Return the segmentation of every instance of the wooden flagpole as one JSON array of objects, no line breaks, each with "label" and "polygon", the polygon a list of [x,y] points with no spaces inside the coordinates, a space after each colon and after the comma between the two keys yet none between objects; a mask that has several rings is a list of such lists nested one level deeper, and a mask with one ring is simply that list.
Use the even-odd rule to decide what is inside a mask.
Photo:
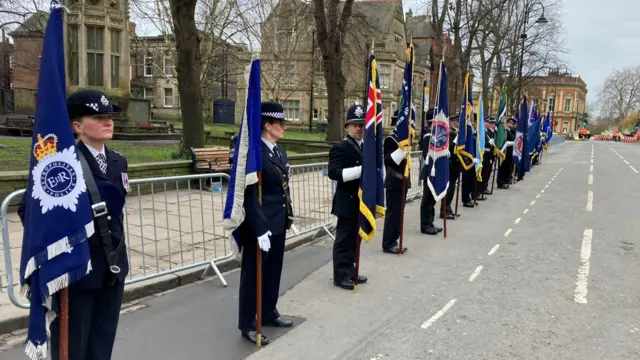
[{"label": "wooden flagpole", "polygon": [[69,310],[68,291],[68,287],[64,287],[66,288],[61,289],[59,295],[59,327],[60,325],[59,334],[59,360],[69,360]]},{"label": "wooden flagpole", "polygon": [[461,162],[459,169],[459,174],[457,178],[456,179],[456,188],[457,186],[456,193],[455,204],[455,208],[454,212],[456,217],[458,216],[458,210],[459,196],[460,190],[462,183],[462,164]]},{"label": "wooden flagpole", "polygon": [[[256,263],[257,267],[256,286],[256,345],[260,348],[262,344],[261,340],[262,334],[262,287],[262,250],[260,247],[258,242],[256,242],[257,249],[256,252]],[[258,178],[258,199],[261,205],[262,203],[262,172],[258,170],[257,174]]]}]

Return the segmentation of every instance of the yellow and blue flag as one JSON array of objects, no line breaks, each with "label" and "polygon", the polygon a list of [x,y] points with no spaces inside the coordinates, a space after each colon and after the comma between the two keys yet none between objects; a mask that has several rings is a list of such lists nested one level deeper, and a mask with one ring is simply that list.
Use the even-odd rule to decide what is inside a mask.
[{"label": "yellow and blue flag", "polygon": [[474,160],[477,181],[482,183],[482,176],[483,160],[485,145],[485,133],[484,122],[483,101],[481,96],[479,102],[479,113],[478,120],[476,126],[476,148]]},{"label": "yellow and blue flag", "polygon": [[[398,146],[408,152],[411,152],[411,143],[415,136],[415,111],[412,110],[412,88],[414,52],[413,43],[407,50],[407,60],[404,71],[401,93],[402,93],[401,103],[399,108],[398,117],[395,129],[398,141]],[[405,168],[404,177],[408,177],[411,161],[407,161],[407,165]]]},{"label": "yellow and blue flag", "polygon": [[474,164],[474,159],[475,147],[473,133],[470,121],[473,115],[473,104],[472,97],[469,74],[467,73],[465,77],[464,88],[461,111],[459,117],[460,124],[457,139],[457,144],[455,149],[455,153],[459,158],[461,164],[465,170],[469,170]]}]

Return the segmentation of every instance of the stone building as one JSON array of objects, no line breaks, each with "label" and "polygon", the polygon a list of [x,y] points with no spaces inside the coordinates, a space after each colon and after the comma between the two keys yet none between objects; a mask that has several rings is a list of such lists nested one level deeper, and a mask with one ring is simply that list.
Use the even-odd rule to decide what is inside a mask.
[{"label": "stone building", "polygon": [[[316,40],[313,4],[294,0],[281,0],[274,8],[261,27],[262,100],[275,100],[283,103],[286,118],[296,124],[313,127],[314,123],[326,123],[328,111],[326,86],[320,52]],[[355,2],[346,37],[345,56],[343,62],[343,70],[346,78],[345,101],[346,109],[353,104],[362,104],[365,94],[365,67],[371,44],[373,43],[381,86],[383,105],[383,126],[389,126],[392,115],[399,105],[401,98],[401,85],[406,60],[407,34],[401,0],[366,1]],[[426,59],[416,60],[414,69],[413,90],[414,101],[418,115],[422,110],[422,83],[430,77]],[[244,102],[244,79],[238,85],[238,101],[236,107],[236,122],[241,118]]]},{"label": "stone building", "polygon": [[[135,31],[135,25],[132,25],[131,40],[131,96],[146,99],[150,101],[152,117],[158,120],[178,120],[181,116],[179,93],[176,68],[177,62],[174,37],[172,34],[155,36],[136,36]],[[241,70],[236,54],[242,49],[227,43],[219,43],[208,41],[206,35],[201,34],[202,47],[201,52],[201,58],[203,70],[202,82],[203,100],[203,110],[205,114],[205,121],[225,122],[220,119],[213,119],[214,104],[222,106],[232,106],[236,99],[236,89],[237,75]]]},{"label": "stone building", "polygon": [[[67,2],[68,12],[64,11],[64,27],[66,72],[68,92],[72,92],[81,87],[94,87],[102,89],[112,97],[116,103],[126,108],[129,95],[129,57],[128,0],[71,0]],[[14,78],[14,87],[16,112],[33,114],[35,110],[35,94],[37,87],[40,57],[45,27],[49,13],[40,11],[30,17],[10,35],[14,41]]]},{"label": "stone building", "polygon": [[577,131],[583,127],[583,121],[587,119],[586,106],[587,85],[580,76],[564,72],[561,73],[557,68],[549,71],[546,76],[539,76],[532,79],[531,84],[527,86],[526,92],[535,101],[537,100],[544,113],[548,111],[552,112],[551,117],[555,132],[565,135]]}]

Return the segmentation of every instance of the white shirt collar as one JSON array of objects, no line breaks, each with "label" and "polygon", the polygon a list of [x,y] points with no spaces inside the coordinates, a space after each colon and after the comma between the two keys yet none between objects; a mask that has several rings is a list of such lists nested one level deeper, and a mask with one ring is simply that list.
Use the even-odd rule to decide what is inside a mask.
[{"label": "white shirt collar", "polygon": [[86,146],[94,157],[94,158],[97,157],[98,154],[103,154],[105,157],[106,158],[105,148],[104,145],[102,147],[100,151],[97,150],[87,144],[85,144]]},{"label": "white shirt collar", "polygon": [[264,138],[262,138],[262,140],[269,148],[271,152],[274,152],[274,149],[276,145],[277,144],[273,144],[269,142]]}]

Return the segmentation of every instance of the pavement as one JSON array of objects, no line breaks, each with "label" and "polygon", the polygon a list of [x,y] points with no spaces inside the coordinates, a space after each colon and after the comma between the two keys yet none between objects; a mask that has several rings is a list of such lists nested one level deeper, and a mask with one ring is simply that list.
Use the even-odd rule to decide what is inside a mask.
[{"label": "pavement", "polygon": [[[404,243],[410,250],[402,256],[383,254],[380,248],[381,230],[371,242],[362,245],[361,272],[370,279],[355,292],[338,289],[331,284],[331,239],[324,238],[286,253],[279,312],[294,317],[297,326],[287,331],[264,330],[273,342],[259,350],[241,338],[237,328],[237,271],[227,274],[228,288],[223,288],[214,280],[202,281],[128,304],[121,319],[113,359],[167,359],[274,360],[493,359],[640,359],[640,289],[637,285],[640,268],[640,251],[637,238],[640,225],[634,218],[634,205],[640,201],[640,192],[636,191],[640,168],[640,145],[576,140],[554,147],[523,181],[506,190],[497,189],[475,209],[461,208],[461,219],[447,222],[447,238],[419,234],[419,203],[406,204]],[[22,347],[0,352],[0,358],[10,360],[25,358]],[[0,343],[17,345],[25,336],[19,333],[0,339]]]}]

